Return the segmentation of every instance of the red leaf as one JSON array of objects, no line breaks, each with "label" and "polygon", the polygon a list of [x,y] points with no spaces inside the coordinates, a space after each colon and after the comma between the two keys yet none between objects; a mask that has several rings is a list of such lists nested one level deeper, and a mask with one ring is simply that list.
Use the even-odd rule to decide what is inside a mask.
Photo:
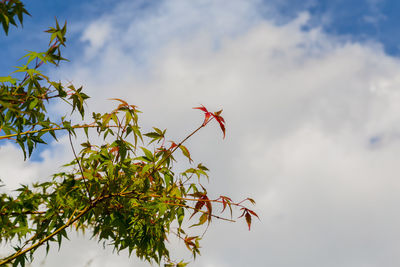
[{"label": "red leaf", "polygon": [[196,107],[192,109],[198,109],[203,111],[204,113],[205,111],[205,118],[203,124],[204,127],[211,119],[211,117],[215,118],[218,122],[223,133],[223,138],[225,138],[225,122],[224,118],[219,115],[222,113],[222,109],[216,112],[212,113],[207,110],[202,104],[201,107]]},{"label": "red leaf", "polygon": [[203,124],[204,125],[208,123],[209,122],[212,115],[212,113],[208,112],[205,113],[205,118]]},{"label": "red leaf", "polygon": [[204,199],[204,196],[199,199],[201,200],[198,200],[196,204],[194,209],[195,209],[194,213],[191,215],[189,219],[190,219],[204,206],[205,202],[200,199]]},{"label": "red leaf", "polygon": [[222,113],[222,110],[218,110],[220,111],[215,112],[212,114],[211,115],[216,119],[219,124],[224,136],[222,137],[225,138],[225,121],[223,117],[219,115]]},{"label": "red leaf", "polygon": [[111,153],[119,151],[119,147],[115,147],[111,148],[109,152]]},{"label": "red leaf", "polygon": [[223,207],[222,212],[225,210],[226,206],[226,201],[223,197],[222,201]]},{"label": "red leaf", "polygon": [[195,207],[196,210],[199,210],[204,206],[205,202],[201,200],[202,199],[204,199],[203,196],[196,204]]},{"label": "red leaf", "polygon": [[240,218],[244,216],[247,212],[247,209],[245,208],[241,208],[242,211],[243,209],[243,213],[237,218]]},{"label": "red leaf", "polygon": [[196,236],[192,237],[187,237],[186,236],[185,241],[189,242],[196,238]]},{"label": "red leaf", "polygon": [[110,100],[115,100],[120,102],[125,106],[129,106],[129,104],[125,101],[121,99],[117,98],[110,98]]},{"label": "red leaf", "polygon": [[198,109],[204,112],[205,114],[205,118],[203,124],[203,126],[207,124],[210,120],[211,116],[212,116],[214,115],[210,112],[208,112],[208,111],[202,104],[201,107],[196,107],[192,109]]},{"label": "red leaf", "polygon": [[177,144],[175,142],[171,141],[169,142],[171,142],[171,146],[170,146],[169,150],[171,150],[176,147],[177,147]]},{"label": "red leaf", "polygon": [[251,225],[251,215],[247,212],[246,211],[245,218],[249,228],[249,232],[250,231]]},{"label": "red leaf", "polygon": [[201,110],[206,113],[208,113],[208,111],[202,104],[201,107],[195,107],[192,109],[197,109]]},{"label": "red leaf", "polygon": [[224,196],[219,196],[222,198],[231,202],[232,202],[232,199],[230,197]]},{"label": "red leaf", "polygon": [[222,112],[223,110],[222,109],[216,112],[213,113],[217,116],[219,116]]},{"label": "red leaf", "polygon": [[225,127],[224,123],[225,123],[223,118],[219,116],[214,116],[217,121],[218,122],[223,133],[223,138],[225,138]]},{"label": "red leaf", "polygon": [[218,117],[225,125],[225,121],[223,117],[219,116]]},{"label": "red leaf", "polygon": [[253,211],[252,210],[248,210],[248,213],[249,211],[252,215],[256,216],[259,220],[260,219],[258,215]]},{"label": "red leaf", "polygon": [[184,238],[184,240],[185,244],[190,251],[191,249],[191,247],[195,247],[195,243],[191,240],[193,240],[197,237],[188,237]]},{"label": "red leaf", "polygon": [[253,205],[256,203],[252,198],[247,198],[246,200],[250,201]]},{"label": "red leaf", "polygon": [[232,199],[228,197],[224,196],[220,196],[220,197],[222,200],[223,208],[221,212],[224,212],[225,209],[227,204],[228,203],[230,207],[230,202],[232,202]]},{"label": "red leaf", "polygon": [[[207,196],[204,196],[203,199],[208,201],[206,201],[206,206],[209,214],[211,215],[212,213],[212,205],[210,201],[207,200],[209,200]],[[211,216],[209,216],[209,220],[211,220]]]}]

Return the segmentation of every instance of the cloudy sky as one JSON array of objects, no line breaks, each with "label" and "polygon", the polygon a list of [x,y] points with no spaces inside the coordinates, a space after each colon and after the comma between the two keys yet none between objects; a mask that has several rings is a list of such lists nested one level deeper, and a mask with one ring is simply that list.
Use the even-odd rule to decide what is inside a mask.
[{"label": "cloudy sky", "polygon": [[[145,129],[152,127],[167,128],[171,139],[179,140],[202,122],[202,114],[190,108],[202,104],[212,110],[223,108],[228,127],[225,141],[217,125],[211,125],[189,141],[188,145],[196,162],[202,162],[211,169],[209,191],[216,194],[223,193],[237,199],[250,196],[257,201],[255,209],[262,221],[255,221],[249,233],[243,220],[235,224],[214,221],[202,243],[202,255],[190,266],[203,267],[228,267],[257,266],[286,267],[394,267],[400,265],[400,183],[399,179],[400,127],[400,37],[398,30],[400,23],[400,2],[393,0],[338,0],[334,1],[258,0],[217,0],[113,1],[109,0],[79,1],[26,1],[32,17],[26,19],[24,29],[13,30],[8,37],[0,36],[0,76],[6,76],[26,50],[41,50],[47,43],[43,30],[53,23],[55,15],[61,21],[68,20],[69,35],[66,56],[71,60],[56,70],[48,70],[51,75],[84,87],[91,98],[88,102],[91,111],[106,111],[114,106],[107,98],[119,97],[139,106],[144,113],[140,120]],[[14,145],[6,143],[0,144],[0,166],[2,177],[10,190],[19,184],[45,178],[73,157],[65,137],[60,142],[40,149],[29,162],[22,162],[22,155]],[[123,253],[118,255],[82,235],[64,243],[60,251],[53,249],[45,260],[39,256],[32,266],[149,266]],[[175,255],[187,255],[182,244],[173,248]],[[63,108],[51,107],[51,112],[63,114]]]}]

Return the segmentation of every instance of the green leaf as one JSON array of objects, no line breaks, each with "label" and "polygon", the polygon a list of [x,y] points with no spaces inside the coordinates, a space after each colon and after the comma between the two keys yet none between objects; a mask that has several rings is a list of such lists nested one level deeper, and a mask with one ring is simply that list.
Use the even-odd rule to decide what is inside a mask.
[{"label": "green leaf", "polygon": [[191,226],[189,227],[199,226],[203,224],[207,221],[209,217],[208,213],[204,213],[200,216],[199,221],[198,223]]},{"label": "green leaf", "polygon": [[87,138],[89,137],[88,132],[88,127],[84,127],[84,131]]},{"label": "green leaf", "polygon": [[178,221],[179,226],[181,226],[184,218],[184,209],[181,207],[179,207],[176,212],[176,214]]},{"label": "green leaf", "polygon": [[141,147],[142,150],[145,154],[146,158],[147,158],[152,162],[154,161],[154,157],[152,152],[151,152],[147,149],[143,147]]},{"label": "green leaf", "polygon": [[0,17],[1,19],[2,24],[4,31],[6,34],[7,35],[8,35],[9,23],[9,17],[5,14],[1,14],[2,16]]},{"label": "green leaf", "polygon": [[166,187],[168,187],[171,183],[173,180],[173,176],[169,175],[171,174],[166,173],[165,175],[164,173],[164,179]]},{"label": "green leaf", "polygon": [[34,100],[29,103],[29,109],[31,109],[31,110],[36,107],[39,102],[39,100],[40,99],[36,98]]},{"label": "green leaf", "polygon": [[124,161],[125,157],[126,159],[127,152],[127,148],[126,143],[121,140],[116,140],[117,145],[118,143],[119,152],[121,159],[121,161]]},{"label": "green leaf", "polygon": [[14,78],[10,76],[5,76],[7,77],[0,77],[0,82],[3,83],[9,82],[10,83],[14,85],[15,85],[18,80],[19,79]]},{"label": "green leaf", "polygon": [[151,138],[155,139],[160,137],[160,134],[159,134],[155,132],[151,132],[143,134],[144,135]]},{"label": "green leaf", "polygon": [[179,147],[184,155],[189,159],[189,162],[192,162],[193,160],[191,158],[189,151],[185,146],[181,145]]}]

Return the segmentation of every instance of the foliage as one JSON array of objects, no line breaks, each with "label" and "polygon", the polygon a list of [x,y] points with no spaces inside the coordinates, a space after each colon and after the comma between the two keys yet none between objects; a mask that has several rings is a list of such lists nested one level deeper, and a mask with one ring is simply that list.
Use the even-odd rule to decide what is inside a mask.
[{"label": "foliage", "polygon": [[30,15],[28,11],[25,8],[23,3],[19,0],[1,0],[0,3],[0,21],[2,25],[3,29],[6,34],[8,34],[9,26],[11,24],[15,26],[17,26],[17,24],[16,20],[18,20],[21,24],[22,26],[23,22],[23,18],[24,14]]},{"label": "foliage", "polygon": [[[255,203],[249,198],[237,203],[225,195],[210,199],[202,180],[208,177],[208,169],[202,164],[194,165],[189,150],[182,144],[189,138],[213,120],[217,120],[225,138],[225,122],[220,112],[210,112],[203,106],[195,108],[204,112],[205,119],[198,128],[180,142],[171,142],[171,146],[166,146],[166,131],[154,127],[152,132],[142,133],[138,121],[139,109],[120,99],[112,99],[119,104],[109,113],[93,113],[90,123],[78,124],[64,117],[52,118],[45,109],[49,104],[62,100],[70,105],[72,112],[78,112],[85,119],[85,100],[89,98],[80,88],[52,80],[39,70],[43,64],[57,65],[65,59],[61,55],[61,48],[65,46],[66,24],[61,27],[56,21],[56,26],[46,31],[50,36],[49,48],[44,52],[30,52],[23,57],[27,62],[15,70],[10,76],[0,77],[0,140],[16,142],[21,148],[26,158],[30,157],[38,143],[45,144],[46,136],[56,137],[56,132],[63,131],[69,135],[72,150],[75,157],[62,172],[54,174],[51,180],[29,186],[23,185],[17,190],[18,194],[14,196],[4,193],[0,194],[0,241],[14,247],[15,252],[0,261],[0,265],[24,266],[26,262],[32,261],[34,253],[43,244],[49,252],[50,242],[56,242],[60,247],[64,238],[68,238],[67,228],[91,232],[94,237],[120,251],[125,249],[144,260],[167,266],[186,266],[185,262],[175,262],[170,258],[166,243],[169,235],[175,234],[195,256],[199,253],[200,236],[192,236],[183,221],[196,216],[197,220],[192,226],[200,226],[211,222],[213,218],[232,221],[232,207],[240,208],[249,228],[252,216],[258,217],[256,213],[244,206],[245,201]],[[21,1],[3,0],[0,4],[0,20],[7,35],[10,23],[16,26],[15,15],[22,25],[23,14],[28,14]],[[174,152],[179,149],[194,166],[181,173],[175,173],[173,166]],[[81,128],[88,140],[81,144],[81,150],[76,154],[72,139]],[[215,204],[220,204],[223,213],[228,206],[231,216],[227,218],[215,215]],[[91,139],[96,138],[94,132],[103,139],[101,144],[95,144]]]}]

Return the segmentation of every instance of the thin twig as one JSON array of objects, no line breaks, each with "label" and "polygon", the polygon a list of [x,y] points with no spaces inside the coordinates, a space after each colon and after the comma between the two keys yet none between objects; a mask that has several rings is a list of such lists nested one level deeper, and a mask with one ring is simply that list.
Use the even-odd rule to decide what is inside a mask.
[{"label": "thin twig", "polygon": [[91,203],[92,199],[89,190],[89,188],[85,177],[83,171],[83,169],[76,154],[72,141],[71,136],[71,132],[69,132],[69,139],[70,143],[75,159],[76,160],[80,170],[85,186],[86,191],[88,195],[89,200]]},{"label": "thin twig", "polygon": [[197,209],[193,207],[183,204],[176,203],[164,202],[164,204],[167,204],[173,206],[179,206],[191,209],[196,211],[199,212],[206,214],[215,218],[231,222],[236,222],[235,220],[222,217],[219,216],[211,213],[211,215],[209,212]]}]

